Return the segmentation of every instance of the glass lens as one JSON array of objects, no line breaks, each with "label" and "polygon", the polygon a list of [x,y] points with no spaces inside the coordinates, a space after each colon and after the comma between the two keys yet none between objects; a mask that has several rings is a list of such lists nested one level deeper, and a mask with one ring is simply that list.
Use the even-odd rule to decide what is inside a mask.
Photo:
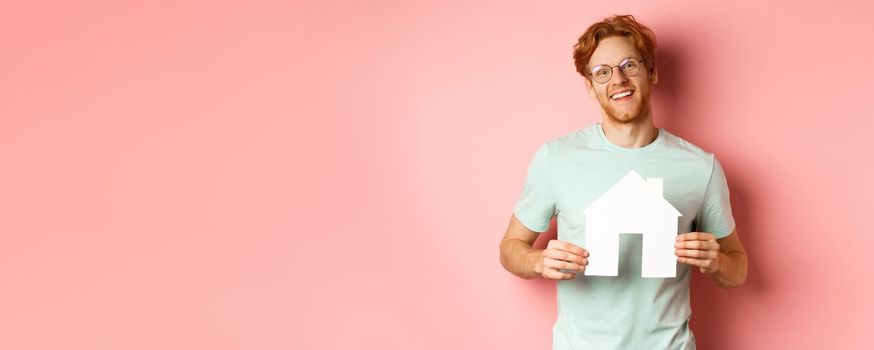
[{"label": "glass lens", "polygon": [[634,59],[628,59],[623,61],[620,67],[621,70],[624,75],[629,77],[634,76],[638,73],[639,69],[639,62]]},{"label": "glass lens", "polygon": [[611,76],[612,72],[612,68],[607,66],[596,66],[592,71],[592,76],[597,82],[603,83],[609,80]]}]

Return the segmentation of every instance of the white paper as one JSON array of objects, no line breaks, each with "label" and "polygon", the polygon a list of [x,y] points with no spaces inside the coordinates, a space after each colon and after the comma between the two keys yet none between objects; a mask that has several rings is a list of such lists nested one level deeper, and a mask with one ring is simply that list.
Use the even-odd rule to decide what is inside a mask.
[{"label": "white paper", "polygon": [[584,274],[588,276],[618,276],[618,253],[619,234],[642,234],[642,277],[659,278],[676,277],[676,267],[677,259],[674,253],[674,245],[677,234],[679,211],[663,198],[663,178],[649,178],[645,180],[636,172],[632,170],[586,208],[586,237],[585,248],[589,253],[588,261]]}]

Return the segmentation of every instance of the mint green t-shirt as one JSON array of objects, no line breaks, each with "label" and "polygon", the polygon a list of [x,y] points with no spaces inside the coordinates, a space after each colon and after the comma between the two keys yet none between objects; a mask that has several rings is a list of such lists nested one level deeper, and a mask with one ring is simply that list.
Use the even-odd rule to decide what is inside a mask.
[{"label": "mint green t-shirt", "polygon": [[[547,230],[552,217],[557,215],[557,239],[570,242],[585,248],[586,207],[632,170],[644,178],[663,178],[663,197],[683,215],[678,218],[678,233],[709,232],[720,238],[727,237],[735,228],[729,200],[729,191],[723,170],[715,156],[661,128],[653,143],[640,148],[624,148],[610,142],[603,133],[602,124],[598,123],[542,144],[531,159],[522,193],[515,206],[514,213],[520,222],[533,231],[542,232]],[[558,318],[553,327],[553,350],[609,349],[695,349],[694,337],[689,327],[690,316],[689,289],[692,266],[677,263],[677,278],[641,278],[641,235],[621,234],[619,244],[619,275],[615,277],[576,275],[575,279],[557,281]]]}]

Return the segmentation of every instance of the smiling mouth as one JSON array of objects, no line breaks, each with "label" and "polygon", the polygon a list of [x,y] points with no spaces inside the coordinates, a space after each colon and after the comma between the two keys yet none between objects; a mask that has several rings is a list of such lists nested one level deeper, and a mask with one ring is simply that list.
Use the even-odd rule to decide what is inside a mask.
[{"label": "smiling mouth", "polygon": [[616,101],[624,101],[630,99],[634,92],[633,90],[630,90],[615,94],[611,96],[610,97],[611,100]]}]

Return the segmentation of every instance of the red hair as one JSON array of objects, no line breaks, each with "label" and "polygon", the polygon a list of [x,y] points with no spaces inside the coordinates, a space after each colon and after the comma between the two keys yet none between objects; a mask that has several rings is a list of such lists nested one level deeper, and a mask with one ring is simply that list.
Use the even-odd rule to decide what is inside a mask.
[{"label": "red hair", "polygon": [[613,36],[628,37],[640,53],[648,66],[651,73],[655,68],[656,62],[655,58],[656,38],[654,33],[646,26],[636,21],[632,15],[614,15],[592,25],[579,37],[578,41],[574,46],[573,56],[576,69],[578,73],[587,78],[589,73],[588,63],[599,42],[605,38]]}]

